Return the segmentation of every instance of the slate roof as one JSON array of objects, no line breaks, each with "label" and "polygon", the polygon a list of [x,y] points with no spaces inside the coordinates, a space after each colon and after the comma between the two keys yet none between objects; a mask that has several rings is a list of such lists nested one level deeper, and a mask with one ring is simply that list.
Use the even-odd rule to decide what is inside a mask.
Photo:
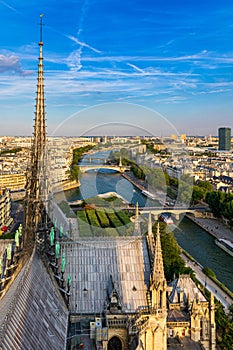
[{"label": "slate roof", "polygon": [[193,301],[194,299],[198,300],[202,302],[206,302],[207,301],[205,297],[202,293],[197,287],[196,285],[190,277],[189,275],[180,275],[179,277],[169,284],[169,286],[173,287],[171,294],[169,296],[169,301],[172,303],[178,303],[181,301],[180,298],[180,291],[183,291],[183,302],[187,302],[188,296],[190,301]]},{"label": "slate roof", "polygon": [[147,305],[146,294],[150,276],[150,266],[146,240],[141,237],[108,237],[106,238],[80,239],[76,242],[68,243],[61,243],[61,254],[65,253],[66,259],[65,279],[67,280],[69,272],[72,279],[71,287],[70,308],[71,313],[98,314],[102,312],[108,301],[109,287],[112,284],[111,279],[120,299],[120,303],[124,312],[134,312],[139,308]]},{"label": "slate roof", "polygon": [[42,261],[35,251],[22,269],[5,295],[0,301],[0,346],[1,350],[43,350],[47,349],[52,350],[62,350],[66,348],[66,339],[68,323],[68,311],[64,302],[56,286],[55,282]]},{"label": "slate roof", "polygon": [[186,312],[176,309],[171,309],[173,310],[168,310],[167,321],[168,322],[189,322],[190,318],[188,314]]}]

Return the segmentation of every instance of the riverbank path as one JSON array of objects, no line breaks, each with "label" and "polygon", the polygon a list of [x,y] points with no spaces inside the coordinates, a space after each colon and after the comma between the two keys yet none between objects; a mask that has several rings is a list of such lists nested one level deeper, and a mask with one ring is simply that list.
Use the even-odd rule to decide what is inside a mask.
[{"label": "riverbank path", "polygon": [[202,272],[202,266],[195,261],[190,260],[185,254],[181,253],[181,257],[185,262],[186,266],[191,268],[195,273],[198,280],[202,285],[204,287],[210,292],[212,292],[216,299],[221,302],[221,303],[225,309],[226,312],[233,303],[233,299],[225,292],[212,280]]},{"label": "riverbank path", "polygon": [[187,214],[188,215],[186,216],[213,236],[217,238],[224,238],[233,241],[233,230],[232,230],[224,224],[218,219],[214,218],[197,218]]}]

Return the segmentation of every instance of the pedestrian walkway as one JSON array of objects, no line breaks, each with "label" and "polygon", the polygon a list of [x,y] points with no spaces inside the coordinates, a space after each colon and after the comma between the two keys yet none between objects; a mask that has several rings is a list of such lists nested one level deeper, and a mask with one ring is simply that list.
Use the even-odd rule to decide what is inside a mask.
[{"label": "pedestrian walkway", "polygon": [[213,236],[217,238],[224,238],[233,241],[233,230],[228,227],[218,219],[214,218],[197,218],[191,215],[187,214],[186,214],[188,218],[200,226]]},{"label": "pedestrian walkway", "polygon": [[227,311],[229,307],[233,304],[233,299],[224,291],[211,279],[202,272],[202,266],[195,261],[193,261],[187,257],[184,253],[181,253],[181,257],[185,262],[186,266],[191,268],[195,273],[196,277],[203,287],[204,289],[204,287],[215,296],[216,299],[221,302],[221,303],[225,309]]}]

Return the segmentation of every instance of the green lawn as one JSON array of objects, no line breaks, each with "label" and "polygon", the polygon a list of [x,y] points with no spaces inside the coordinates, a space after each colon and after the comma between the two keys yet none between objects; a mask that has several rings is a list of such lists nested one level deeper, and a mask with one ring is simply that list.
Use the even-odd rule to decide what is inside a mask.
[{"label": "green lawn", "polygon": [[101,207],[103,208],[81,210],[77,211],[77,216],[79,228],[79,233],[81,237],[90,236],[127,236],[132,235],[133,231],[133,223],[131,223],[130,218],[126,212],[120,211],[116,211],[113,209],[108,209]]}]

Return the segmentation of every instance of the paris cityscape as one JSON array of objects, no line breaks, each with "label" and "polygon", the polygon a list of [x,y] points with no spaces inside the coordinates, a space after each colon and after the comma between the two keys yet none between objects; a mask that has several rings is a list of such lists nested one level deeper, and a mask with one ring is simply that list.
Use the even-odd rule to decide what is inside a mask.
[{"label": "paris cityscape", "polygon": [[7,350],[87,349],[92,350],[233,350],[233,180],[231,51],[230,45],[232,26],[231,14],[233,9],[231,4],[191,2],[187,4],[180,0],[175,4],[169,1],[112,3],[106,0],[64,1],[36,4],[12,1],[0,1],[2,25],[7,31],[0,44],[1,117],[0,142],[0,349]]}]

